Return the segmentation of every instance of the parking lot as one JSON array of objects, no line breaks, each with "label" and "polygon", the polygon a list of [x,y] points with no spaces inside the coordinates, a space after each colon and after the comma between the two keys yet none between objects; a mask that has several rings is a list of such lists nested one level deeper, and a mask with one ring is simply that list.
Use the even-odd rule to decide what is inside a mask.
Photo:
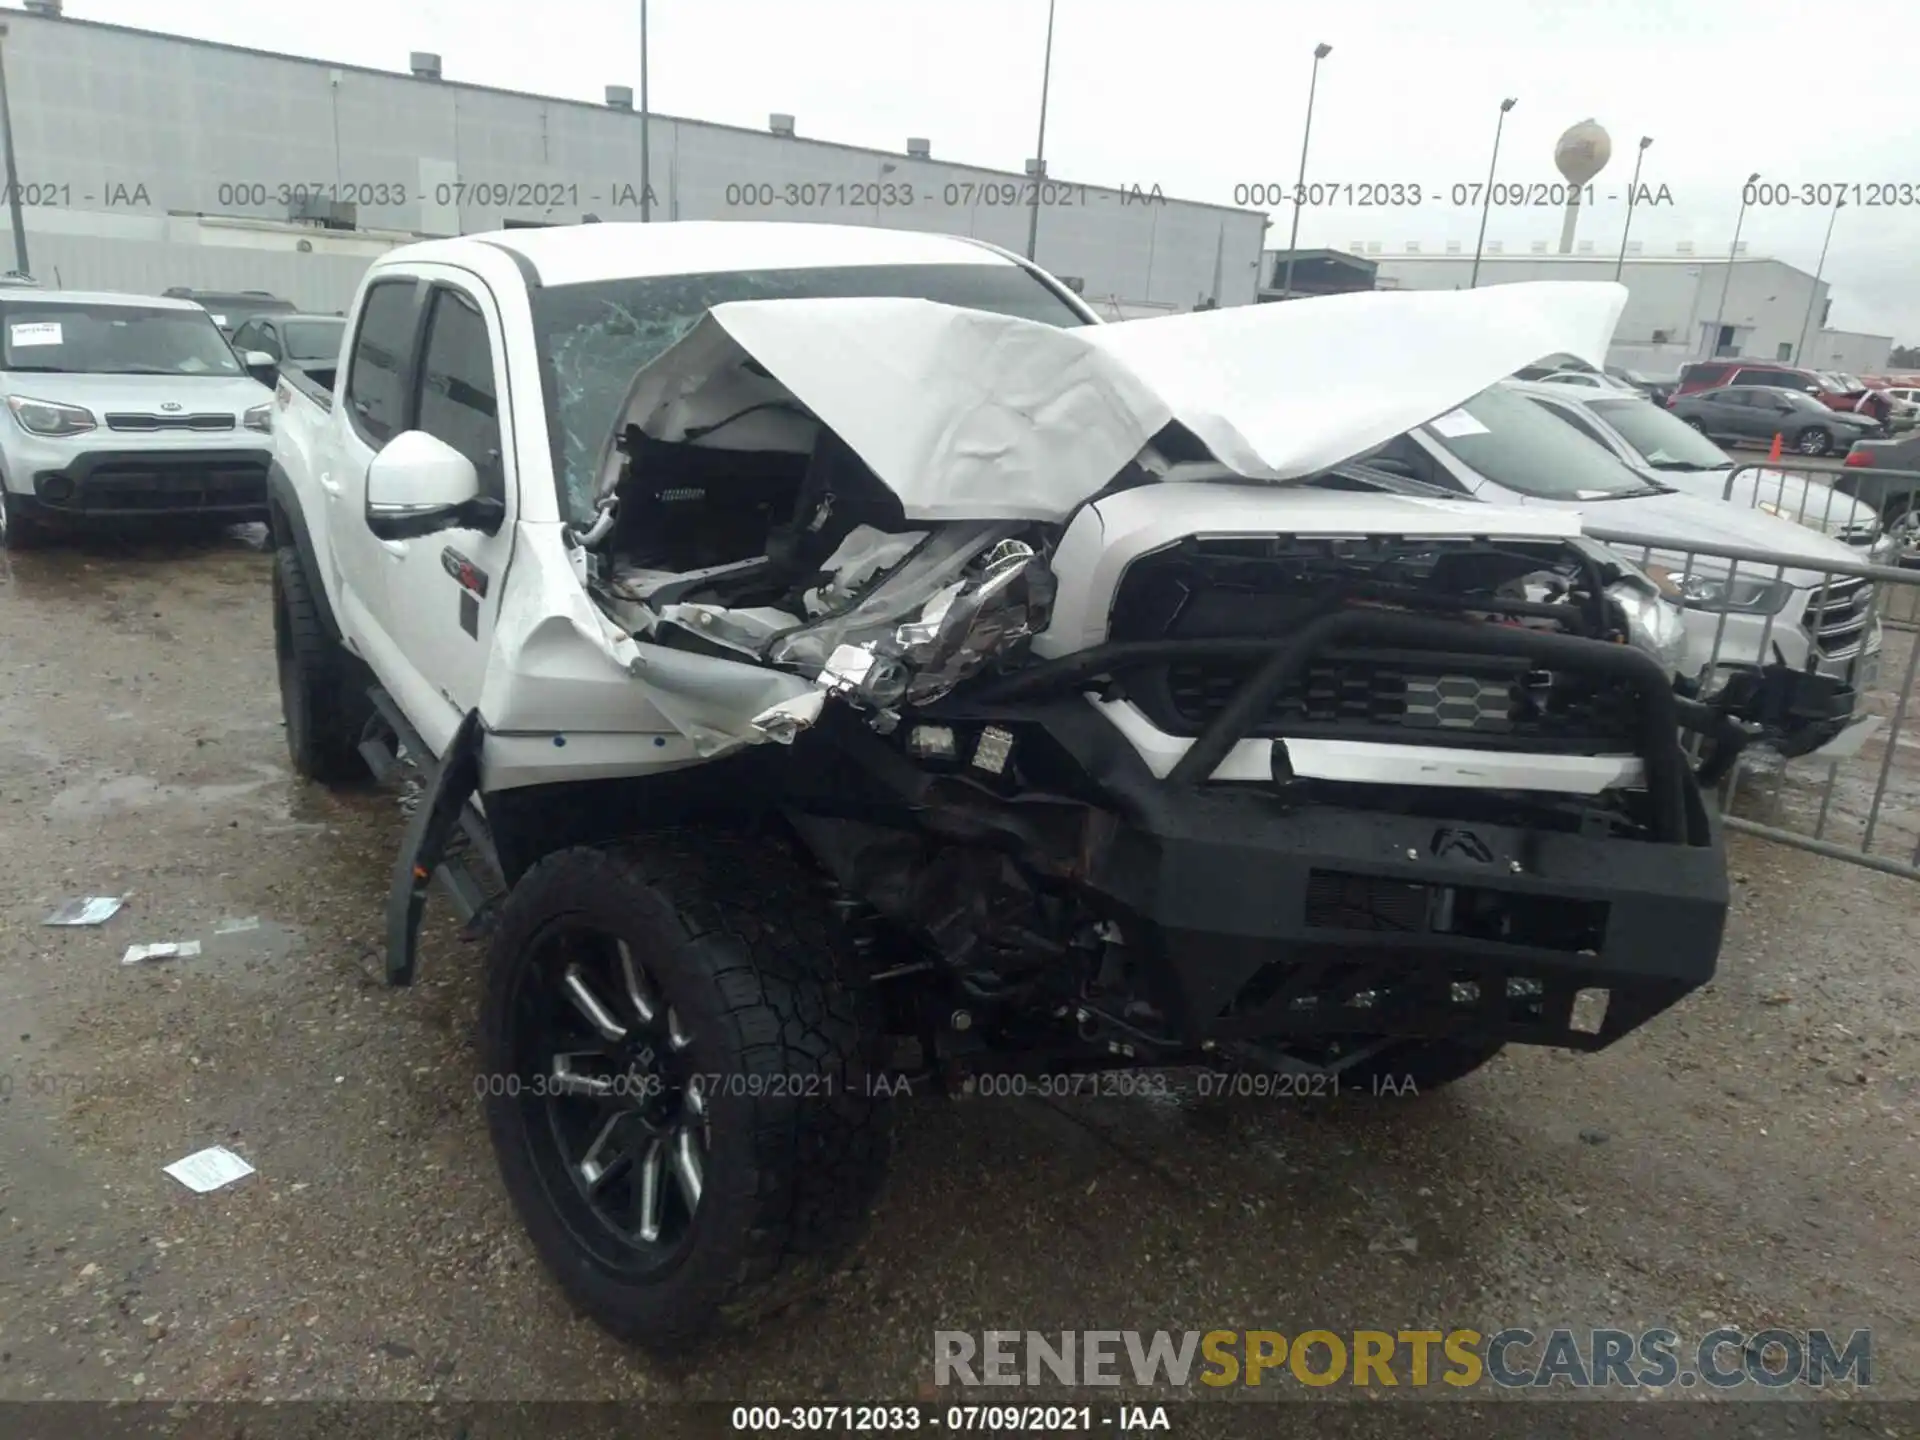
[{"label": "parking lot", "polygon": [[[1920,1396],[1920,1260],[1911,1235],[1920,1166],[1920,887],[1745,837],[1732,837],[1735,904],[1716,982],[1597,1057],[1512,1050],[1479,1075],[1438,1096],[1370,1101],[985,1101],[907,1104],[890,1188],[862,1262],[813,1303],[672,1372],[649,1364],[569,1313],[535,1262],[499,1186],[472,1083],[479,947],[436,925],[411,992],[379,980],[382,907],[402,815],[390,793],[335,799],[293,780],[282,743],[261,532],[138,546],[96,538],[13,559],[0,574],[0,820],[8,862],[0,886],[0,1077],[0,1398],[324,1398],[866,1400],[929,1398],[934,1329],[1580,1327],[1872,1327],[1874,1387],[1882,1399]],[[213,1194],[191,1195],[161,1167],[212,1143],[231,1146],[259,1173]],[[46,929],[40,921],[63,898],[123,893],[125,909],[100,928]],[[194,939],[200,956],[123,967],[129,943]],[[1890,790],[1914,796],[1920,757],[1907,743]]]}]

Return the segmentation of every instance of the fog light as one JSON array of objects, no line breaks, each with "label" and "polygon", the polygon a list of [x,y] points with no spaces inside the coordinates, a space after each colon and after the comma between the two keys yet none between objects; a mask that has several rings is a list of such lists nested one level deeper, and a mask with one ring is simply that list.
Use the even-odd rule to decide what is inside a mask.
[{"label": "fog light", "polygon": [[1013,746],[1014,738],[1010,732],[997,727],[987,727],[982,733],[972,761],[973,766],[998,776],[1003,772]]},{"label": "fog light", "polygon": [[71,497],[74,488],[71,479],[66,476],[57,474],[43,478],[38,487],[41,495],[48,500],[56,502],[63,502]]},{"label": "fog light", "polygon": [[909,733],[907,749],[915,758],[951,760],[957,757],[957,745],[954,731],[947,726],[915,726]]}]

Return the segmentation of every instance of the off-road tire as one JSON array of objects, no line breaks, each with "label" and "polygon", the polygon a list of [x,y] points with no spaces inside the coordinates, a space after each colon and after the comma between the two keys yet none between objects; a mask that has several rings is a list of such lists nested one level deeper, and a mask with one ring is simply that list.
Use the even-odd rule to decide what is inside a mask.
[{"label": "off-road tire", "polygon": [[1805,428],[1796,435],[1794,441],[1794,449],[1801,454],[1816,457],[1826,456],[1834,449],[1833,435],[1823,426],[1813,425]]},{"label": "off-road tire", "polygon": [[625,943],[651,974],[663,1001],[685,1016],[695,1071],[722,1081],[710,1098],[711,1134],[704,1191],[683,1253],[663,1275],[624,1275],[578,1239],[547,1187],[572,1179],[535,1155],[536,1110],[503,1091],[521,1087],[488,1085],[484,1104],[503,1183],[542,1261],[574,1307],[617,1336],[661,1357],[685,1353],[715,1329],[744,1325],[807,1294],[831,1275],[859,1244],[881,1189],[890,1149],[890,1113],[875,1071],[881,1039],[880,1012],[820,884],[776,842],[726,833],[676,832],[548,855],[523,876],[504,902],[491,943],[480,1030],[481,1073],[511,1076],[514,1066],[513,1012],[548,927],[580,923]]},{"label": "off-road tire", "polygon": [[357,749],[372,707],[356,680],[350,656],[326,632],[312,589],[296,549],[283,545],[274,552],[272,587],[276,655],[287,746],[292,765],[301,776],[330,786],[368,781],[371,772]]}]

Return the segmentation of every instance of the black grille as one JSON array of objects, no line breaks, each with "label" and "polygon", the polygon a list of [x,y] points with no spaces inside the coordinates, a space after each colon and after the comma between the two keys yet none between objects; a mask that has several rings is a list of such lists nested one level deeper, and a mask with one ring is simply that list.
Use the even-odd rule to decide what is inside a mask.
[{"label": "black grille", "polygon": [[241,509],[264,505],[268,459],[262,452],[242,452],[227,456],[203,453],[184,455],[126,453],[90,458],[87,464],[68,473],[42,472],[35,478],[41,503],[52,509],[83,513],[112,514],[162,513]]},{"label": "black grille", "polygon": [[188,415],[129,413],[108,413],[105,418],[110,430],[126,432],[188,431],[201,432],[233,431],[236,427],[235,415],[216,413],[199,413]]},{"label": "black grille", "polygon": [[1844,654],[1857,647],[1867,626],[1872,599],[1872,588],[1863,577],[1832,576],[1827,582],[1824,593],[1816,587],[1804,615],[1803,622],[1817,649],[1824,655]]},{"label": "black grille", "polygon": [[[1250,733],[1261,736],[1306,735],[1323,726],[1357,739],[1368,729],[1384,730],[1400,740],[1497,739],[1535,744],[1618,745],[1630,751],[1638,738],[1634,699],[1628,688],[1477,656],[1447,657],[1335,650],[1311,664],[1303,677],[1288,685]],[[1195,735],[1223,710],[1254,669],[1248,663],[1200,661],[1167,666],[1162,693],[1152,678],[1129,692],[1157,723],[1177,734]]]}]

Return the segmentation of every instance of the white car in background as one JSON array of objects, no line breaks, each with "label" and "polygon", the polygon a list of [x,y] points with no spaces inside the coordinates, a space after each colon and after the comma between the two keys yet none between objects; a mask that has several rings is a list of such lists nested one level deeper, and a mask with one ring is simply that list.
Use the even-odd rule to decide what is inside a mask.
[{"label": "white car in background", "polygon": [[230,523],[266,519],[272,392],[250,377],[209,314],[192,302],[150,296],[19,287],[0,296],[0,516],[0,550],[26,549],[51,531],[108,521],[146,525],[164,517]]},{"label": "white car in background", "polygon": [[1683,493],[1703,499],[1728,501],[1812,528],[1847,545],[1858,559],[1890,564],[1893,548],[1873,508],[1838,492],[1821,480],[1738,463],[1700,432],[1660,406],[1638,396],[1585,394],[1515,385],[1524,393],[1629,466]]},{"label": "white car in background", "polygon": [[[1689,639],[1684,671],[1710,700],[1734,685],[1753,694],[1754,718],[1770,725],[1769,741],[1789,756],[1822,749],[1853,727],[1859,695],[1877,682],[1882,631],[1869,581],[1827,570],[1828,563],[1856,564],[1862,557],[1839,540],[1749,506],[1688,494],[1619,458],[1607,444],[1584,440],[1544,402],[1571,393],[1565,386],[1506,380],[1488,388],[1460,407],[1360,457],[1368,467],[1497,504],[1577,509],[1588,529],[1619,538],[1608,543],[1645,567],[1666,594],[1683,605]],[[1781,565],[1761,568],[1694,553],[1694,548],[1759,548],[1782,557]],[[1789,722],[1777,687],[1804,673],[1826,677],[1827,685],[1806,684]],[[1810,713],[1816,691],[1832,700]]]}]

